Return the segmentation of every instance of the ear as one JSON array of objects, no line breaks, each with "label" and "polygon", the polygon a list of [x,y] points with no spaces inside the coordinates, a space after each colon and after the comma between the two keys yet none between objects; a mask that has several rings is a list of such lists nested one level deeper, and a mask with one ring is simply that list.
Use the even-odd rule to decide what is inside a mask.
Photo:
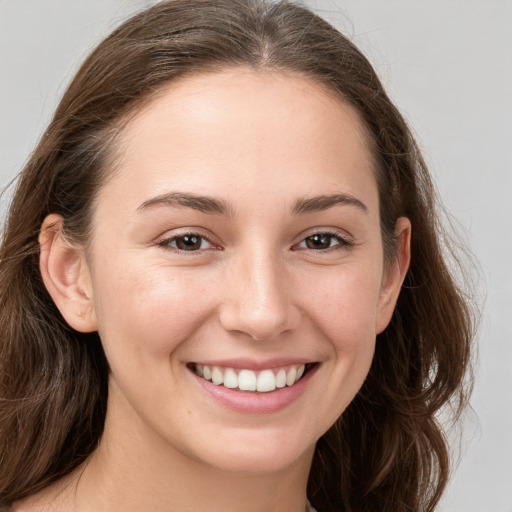
[{"label": "ear", "polygon": [[92,332],[97,330],[97,324],[93,306],[91,278],[83,248],[67,240],[62,230],[63,220],[61,216],[56,214],[50,214],[45,219],[41,227],[39,236],[40,252],[40,271],[47,290],[67,323],[76,330],[82,332]]},{"label": "ear", "polygon": [[384,270],[382,284],[379,299],[379,309],[377,314],[376,331],[377,334],[381,333],[386,328],[390,321],[404,280],[409,267],[410,260],[411,223],[408,218],[402,217],[397,220],[395,229],[396,251],[393,260],[389,262]]}]

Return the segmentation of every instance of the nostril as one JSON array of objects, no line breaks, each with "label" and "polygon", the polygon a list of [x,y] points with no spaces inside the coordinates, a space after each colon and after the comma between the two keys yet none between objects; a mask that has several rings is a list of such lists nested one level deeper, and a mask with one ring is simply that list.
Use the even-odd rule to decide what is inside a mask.
[{"label": "nostril", "polygon": [[287,308],[281,308],[280,312],[275,309],[259,306],[251,307],[245,304],[225,306],[220,314],[220,322],[225,331],[243,333],[249,336],[256,341],[263,341],[273,339],[277,336],[287,331],[294,329],[296,325],[295,314]]},{"label": "nostril", "polygon": [[233,302],[225,305],[221,313],[220,320],[224,328],[229,331],[237,331],[245,333],[255,340],[260,341],[271,339],[285,332],[294,330],[299,324],[300,315],[292,300],[288,300],[288,298],[279,296],[280,297],[267,297],[268,300],[258,300],[255,298],[249,299],[245,298],[237,302]]}]

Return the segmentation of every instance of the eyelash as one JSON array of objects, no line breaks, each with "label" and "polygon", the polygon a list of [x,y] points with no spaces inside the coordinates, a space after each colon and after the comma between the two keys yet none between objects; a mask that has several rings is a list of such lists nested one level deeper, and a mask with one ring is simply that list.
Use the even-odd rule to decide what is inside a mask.
[{"label": "eyelash", "polygon": [[[157,242],[157,245],[167,250],[168,250],[180,253],[198,253],[205,250],[217,249],[213,242],[206,236],[195,232],[186,232],[166,238]],[[178,247],[170,245],[176,241],[185,239],[187,237],[193,237],[201,240],[201,246],[204,241],[210,244],[211,247],[205,249],[189,250],[181,249]]]},{"label": "eyelash", "polygon": [[[353,241],[344,232],[335,230],[320,230],[322,231],[315,232],[305,237],[300,243],[295,246],[300,250],[310,250],[316,253],[327,253],[335,251],[346,250],[353,246]],[[317,249],[305,247],[299,247],[301,245],[307,243],[307,240],[320,236],[326,236],[330,238],[332,243],[332,239],[336,239],[338,243],[325,249]]]},{"label": "eyelash", "polygon": [[[292,248],[294,250],[310,250],[318,254],[350,249],[354,242],[343,232],[334,230],[322,230],[308,235]],[[218,250],[219,248],[215,246],[213,242],[206,236],[195,232],[186,232],[158,241],[157,245],[167,250],[182,253],[200,253],[205,250]],[[205,241],[211,246],[203,250],[200,248],[192,250],[180,249],[179,247],[170,245],[184,239],[187,237],[193,237],[201,240],[200,245]],[[324,249],[318,249],[307,247],[300,247],[301,243],[306,245],[307,241],[320,236],[325,236],[330,238],[331,243],[332,239],[336,239],[337,243]]]}]

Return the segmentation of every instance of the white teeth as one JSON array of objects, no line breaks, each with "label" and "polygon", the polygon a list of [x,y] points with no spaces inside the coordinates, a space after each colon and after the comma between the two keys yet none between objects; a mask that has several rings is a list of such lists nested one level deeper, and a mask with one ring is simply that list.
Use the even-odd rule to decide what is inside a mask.
[{"label": "white teeth", "polygon": [[276,377],[276,387],[278,388],[282,388],[286,386],[286,372],[284,369],[280,369],[277,374]]},{"label": "white teeth", "polygon": [[255,391],[257,383],[256,376],[255,372],[248,370],[240,370],[238,377],[238,382],[239,382],[238,386],[240,390]]},{"label": "white teeth", "polygon": [[238,375],[236,373],[233,369],[226,369],[226,370],[224,374],[224,385],[225,387],[233,389],[238,387],[239,383]]},{"label": "white teeth", "polygon": [[210,367],[206,366],[205,366],[202,368],[203,372],[203,377],[207,380],[211,380],[212,376],[212,375]]},{"label": "white teeth", "polygon": [[287,373],[286,381],[286,385],[288,386],[292,386],[296,381],[297,375],[297,369],[294,367],[292,367]]},{"label": "white teeth", "polygon": [[257,391],[262,392],[267,392],[272,391],[276,389],[276,378],[272,370],[263,370],[259,375],[257,379]]},{"label": "white teeth", "polygon": [[211,375],[212,377],[212,381],[215,385],[219,385],[223,383],[224,377],[222,372],[218,367],[214,366],[212,369]]},{"label": "white teeth", "polygon": [[263,370],[258,373],[252,370],[244,369],[237,371],[232,368],[224,368],[217,366],[212,366],[197,364],[195,366],[195,373],[200,376],[216,385],[223,385],[228,388],[233,389],[237,388],[243,391],[271,392],[278,388],[283,388],[286,386],[292,386],[303,376],[305,369],[305,365],[290,365],[287,369],[283,368],[279,369],[276,374],[272,369]]}]

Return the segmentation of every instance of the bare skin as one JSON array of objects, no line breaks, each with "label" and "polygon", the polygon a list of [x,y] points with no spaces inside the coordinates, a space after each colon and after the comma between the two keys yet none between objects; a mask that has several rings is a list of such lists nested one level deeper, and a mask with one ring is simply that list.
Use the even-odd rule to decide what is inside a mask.
[{"label": "bare skin", "polygon": [[[378,193],[369,151],[358,116],[331,94],[304,77],[237,69],[190,77],[169,86],[127,125],[121,137],[119,168],[98,193],[93,221],[93,233],[87,250],[61,239],[58,216],[50,215],[41,228],[41,268],[45,284],[67,322],[78,331],[99,331],[111,370],[106,426],[99,447],[86,463],[67,478],[14,506],[17,512],[164,511],[197,512],[303,512],[306,507],[306,486],[315,444],[341,414],[360,388],[371,365],[376,335],[389,323],[409,261],[410,222],[400,218],[396,227],[397,257],[385,265],[380,231]],[[303,379],[267,393],[217,387],[197,369],[204,366],[259,372],[306,365]]]}]

